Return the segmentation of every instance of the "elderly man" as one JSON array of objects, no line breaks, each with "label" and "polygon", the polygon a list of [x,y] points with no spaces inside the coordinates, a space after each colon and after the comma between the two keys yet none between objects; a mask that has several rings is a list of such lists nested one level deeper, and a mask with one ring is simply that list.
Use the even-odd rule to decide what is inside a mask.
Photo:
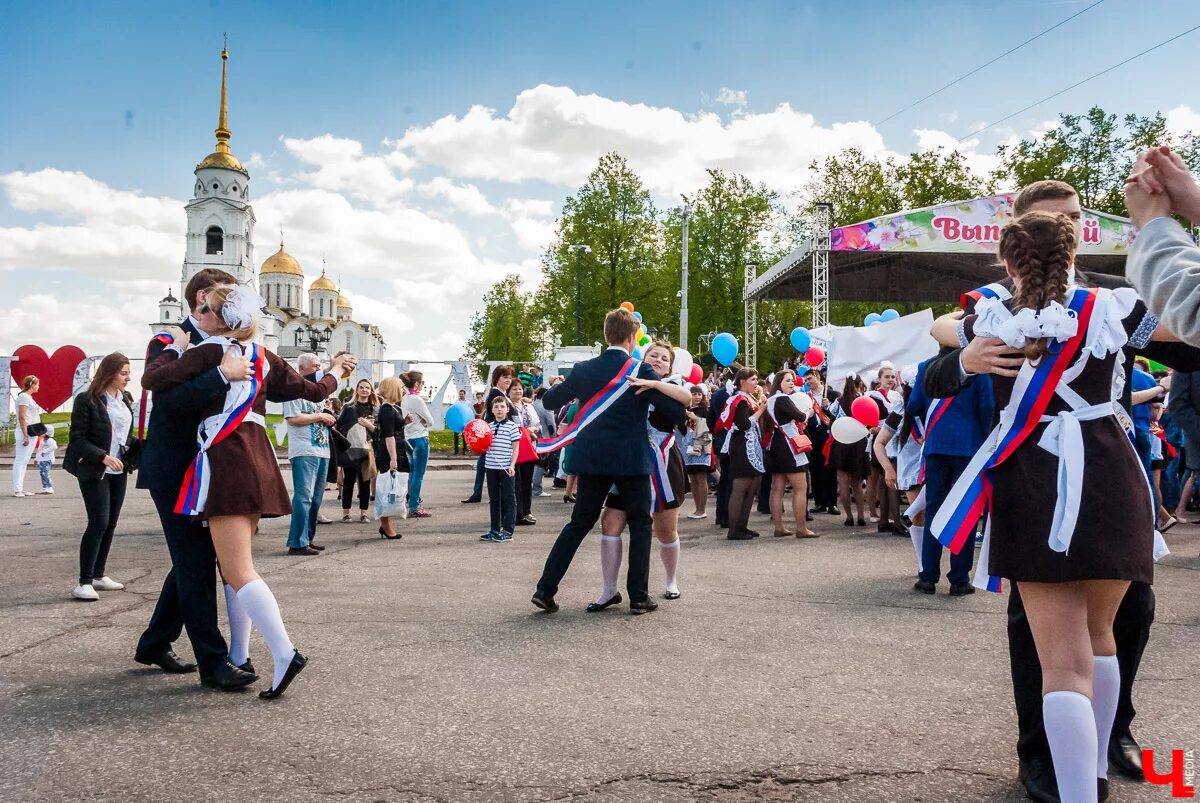
[{"label": "elderly man", "polygon": [[1194,225],[1200,225],[1200,187],[1181,158],[1163,145],[1139,155],[1132,174],[1126,181],[1125,196],[1130,215],[1139,232],[1130,250],[1127,266],[1128,277],[1152,311],[1167,329],[1189,344],[1200,345],[1200,295],[1196,291],[1200,286],[1200,250],[1180,223],[1170,217],[1173,213],[1188,219]]},{"label": "elderly man", "polygon": [[[292,514],[287,545],[289,555],[318,555],[324,547],[313,543],[327,477],[330,456],[329,441],[329,430],[337,420],[315,403],[305,400],[296,400],[283,403],[283,415],[287,421],[288,457],[291,465],[293,484]],[[306,353],[298,357],[297,370],[302,375],[312,375],[318,371],[319,359],[316,354]]]}]

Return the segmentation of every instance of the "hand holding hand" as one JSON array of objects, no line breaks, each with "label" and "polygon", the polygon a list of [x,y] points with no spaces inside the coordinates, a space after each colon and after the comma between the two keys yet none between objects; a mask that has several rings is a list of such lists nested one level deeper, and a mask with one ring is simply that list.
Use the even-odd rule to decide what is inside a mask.
[{"label": "hand holding hand", "polygon": [[[1155,169],[1145,182],[1152,192],[1165,190],[1170,197],[1173,210],[1189,220],[1195,225],[1200,225],[1200,185],[1196,182],[1184,160],[1167,146],[1152,148],[1145,156],[1145,162]],[[1157,182],[1159,189],[1154,188]]]},{"label": "hand holding hand", "polygon": [[230,382],[247,380],[252,372],[250,362],[237,346],[231,346],[225,353],[220,364],[220,370],[223,376]]},{"label": "hand holding hand", "polygon": [[104,466],[115,471],[123,471],[124,467],[122,461],[109,455],[105,455],[102,460]]},{"label": "hand holding hand", "polygon": [[1161,190],[1164,184],[1158,169],[1148,165],[1146,153],[1140,153],[1135,162],[1132,173],[1126,180],[1124,190],[1127,207],[1134,224],[1139,229],[1155,218],[1169,216],[1172,210],[1172,197]]},{"label": "hand holding hand", "polygon": [[1023,353],[1014,350],[998,338],[975,337],[962,351],[960,357],[963,370],[972,374],[988,373],[1008,377],[1015,377],[1025,360]]}]

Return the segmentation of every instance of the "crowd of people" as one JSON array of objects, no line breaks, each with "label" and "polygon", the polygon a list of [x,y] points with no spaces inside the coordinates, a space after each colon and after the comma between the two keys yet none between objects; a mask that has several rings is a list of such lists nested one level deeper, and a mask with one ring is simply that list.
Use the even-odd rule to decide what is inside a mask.
[{"label": "crowd of people", "polygon": [[[1200,219],[1200,189],[1170,149],[1156,148],[1140,156],[1125,191],[1139,233],[1128,262],[1133,287],[1114,277],[1086,274],[1074,265],[1082,211],[1072,186],[1043,180],[1020,190],[997,252],[1008,277],[963,296],[963,309],[934,323],[940,354],[915,366],[869,365],[828,388],[823,371],[792,362],[766,375],[734,363],[691,385],[674,372],[677,350],[661,341],[638,345],[640,323],[630,310],[615,309],[604,318],[605,352],[546,382],[536,370],[497,365],[472,407],[491,435],[477,459],[469,504],[490,502],[485,543],[510,542],[517,527],[536,525],[530,501],[559,487],[572,510],[545,563],[531,603],[552,614],[562,578],[584,538],[599,524],[600,591],[586,610],[595,614],[626,602],[618,587],[628,528],[627,604],[635,615],[658,609],[647,588],[652,541],[658,540],[667,600],[681,598],[679,511],[695,522],[712,517],[730,541],[750,541],[762,535],[750,525],[754,508],[770,517],[774,537],[816,538],[809,524],[818,515],[841,516],[843,525],[911,538],[916,556],[914,593],[935,595],[949,547],[949,596],[962,596],[1009,581],[1008,636],[1018,721],[1020,778],[1035,800],[1091,801],[1108,797],[1108,766],[1140,778],[1142,754],[1132,734],[1132,689],[1154,618],[1153,564],[1166,550],[1161,534],[1194,515],[1200,455],[1200,251],[1171,214]],[[194,276],[184,293],[192,313],[182,327],[157,334],[147,350],[140,421],[135,427],[128,358],[114,353],[102,359],[88,389],[75,398],[63,468],[77,478],[87,513],[75,598],[87,600],[123,586],[107,575],[107,559],[132,469],[155,502],[174,564],[134,657],[172,673],[199,670],[204,684],[237,689],[258,679],[248,652],[250,630],[259,629],[271,652],[271,684],[260,696],[279,697],[307,663],[290,640],[274,595],[254,568],[250,544],[260,518],[291,516],[288,553],[312,556],[325,486],[339,483],[343,522],[368,521],[373,496],[381,538],[396,539],[394,499],[380,499],[378,478],[407,474],[401,516],[429,518],[422,496],[433,419],[420,372],[356,383],[344,405],[330,397],[356,367],[352,355],[302,355],[295,369],[253,341],[260,298],[219,270]],[[22,383],[12,492],[22,498],[26,465],[36,456],[48,494],[55,443],[33,400],[37,378]],[[289,498],[264,426],[265,401],[283,402],[294,491]],[[217,628],[214,570],[220,565],[230,626],[228,643]],[[197,661],[177,657],[171,645],[186,626]]]}]

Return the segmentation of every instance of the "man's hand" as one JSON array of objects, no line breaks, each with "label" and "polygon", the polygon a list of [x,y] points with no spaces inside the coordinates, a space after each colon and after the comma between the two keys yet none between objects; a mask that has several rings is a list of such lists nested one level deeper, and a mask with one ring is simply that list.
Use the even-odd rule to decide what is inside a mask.
[{"label": "man's hand", "polygon": [[1126,180],[1124,191],[1128,210],[1135,226],[1140,229],[1155,218],[1169,216],[1172,210],[1172,197],[1163,191],[1164,182],[1159,170],[1147,163],[1147,153],[1143,152],[1138,155],[1130,175]]},{"label": "man's hand", "polygon": [[231,346],[224,354],[219,367],[221,373],[229,382],[242,381],[246,380],[252,373],[250,362],[237,346]]},{"label": "man's hand", "polygon": [[1159,146],[1146,153],[1144,161],[1155,169],[1140,181],[1152,192],[1166,192],[1170,197],[1173,210],[1196,225],[1200,225],[1200,185],[1196,182],[1187,165],[1179,155],[1166,146]]},{"label": "man's hand", "polygon": [[352,355],[344,352],[340,352],[331,358],[329,369],[327,372],[337,377],[347,377],[352,375],[357,365],[357,359]]},{"label": "man's hand", "polygon": [[184,351],[186,351],[190,344],[190,333],[184,331],[181,327],[175,326],[165,326],[163,331],[170,335],[174,345]]},{"label": "man's hand", "polygon": [[336,425],[336,418],[330,414],[325,412],[317,414],[317,421],[327,426],[332,427]]},{"label": "man's hand", "polygon": [[963,370],[971,374],[992,374],[1008,377],[1015,377],[1025,360],[1024,354],[1014,350],[998,338],[975,337],[960,353],[960,359]]}]

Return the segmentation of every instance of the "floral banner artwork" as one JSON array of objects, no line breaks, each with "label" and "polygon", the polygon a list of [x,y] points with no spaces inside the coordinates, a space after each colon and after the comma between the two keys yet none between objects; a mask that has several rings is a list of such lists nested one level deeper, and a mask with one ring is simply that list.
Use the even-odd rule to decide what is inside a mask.
[{"label": "floral banner artwork", "polygon": [[[1013,194],[1003,194],[973,200],[950,203],[878,217],[864,222],[836,228],[831,231],[831,251],[957,252],[978,253],[994,253],[1003,227],[1012,219]],[[1083,213],[1080,253],[1124,256],[1133,240],[1134,230],[1131,220],[1086,209]]]}]

